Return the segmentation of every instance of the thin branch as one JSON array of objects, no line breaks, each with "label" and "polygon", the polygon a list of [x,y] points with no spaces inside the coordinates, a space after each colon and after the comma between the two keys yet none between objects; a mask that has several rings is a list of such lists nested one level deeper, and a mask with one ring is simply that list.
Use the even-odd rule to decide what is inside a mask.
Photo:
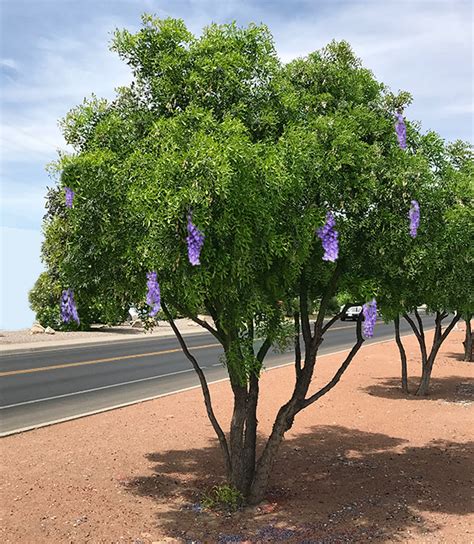
[{"label": "thin branch", "polygon": [[321,300],[317,318],[314,325],[314,333],[313,342],[315,346],[318,343],[316,339],[321,337],[323,333],[322,327],[326,310],[331,298],[334,294],[336,290],[337,285],[342,269],[341,261],[338,261],[330,279],[324,294]]},{"label": "thin branch", "polygon": [[346,304],[343,310],[337,314],[326,323],[322,329],[321,334],[324,335],[329,328],[337,321],[343,316],[347,306],[349,306],[350,305]]},{"label": "thin branch", "polygon": [[361,330],[362,316],[359,316],[357,323],[356,331],[357,341],[336,373],[330,381],[321,389],[302,402],[300,409],[303,409],[312,404],[332,389],[337,384],[359,350],[364,341]]},{"label": "thin branch", "polygon": [[446,339],[449,334],[461,317],[461,313],[456,313],[451,322],[446,328],[441,337],[441,344]]},{"label": "thin branch", "polygon": [[221,336],[218,331],[207,322],[201,319],[196,316],[190,315],[192,314],[180,305],[173,301],[173,304],[178,311],[183,314],[194,322],[210,332],[219,342],[223,344],[223,340]]},{"label": "thin branch", "polygon": [[294,316],[294,340],[295,362],[295,370],[297,378],[301,373],[301,356],[300,333],[300,320],[299,313],[295,311]]},{"label": "thin branch", "polygon": [[442,320],[441,313],[437,311],[436,313],[435,322],[435,333],[433,341],[434,345],[437,341],[441,339],[442,333]]},{"label": "thin branch", "polygon": [[256,356],[256,359],[261,363],[262,363],[268,351],[272,344],[272,341],[267,337],[264,341],[258,352]]},{"label": "thin branch", "polygon": [[410,316],[406,313],[403,314],[404,319],[408,322],[412,329],[415,335],[419,341],[421,343],[423,339],[415,323]]},{"label": "thin branch", "polygon": [[416,317],[419,327],[419,331],[422,338],[424,339],[424,331],[423,322],[417,308],[415,308],[414,313]]},{"label": "thin branch", "polygon": [[397,345],[399,349],[401,364],[401,380],[402,390],[407,393],[409,392],[408,386],[407,367],[407,360],[406,353],[400,334],[400,318],[398,313],[394,320],[395,337]]},{"label": "thin branch", "polygon": [[229,449],[225,435],[213,411],[211,398],[209,388],[204,374],[195,357],[191,354],[166,305],[162,301],[162,308],[169,321],[183,352],[191,363],[199,379],[204,397],[208,417],[220,442],[224,455],[227,472],[230,475],[231,467]]},{"label": "thin branch", "polygon": [[308,296],[307,287],[304,279],[302,274],[300,282],[300,291],[299,295],[300,301],[300,309],[301,323],[303,338],[306,347],[308,346],[312,340],[310,323],[309,319],[308,310]]},{"label": "thin branch", "polygon": [[217,330],[212,327],[207,321],[201,319],[196,316],[189,316],[190,319],[201,326],[202,327],[209,331],[219,342],[223,344],[223,339]]}]

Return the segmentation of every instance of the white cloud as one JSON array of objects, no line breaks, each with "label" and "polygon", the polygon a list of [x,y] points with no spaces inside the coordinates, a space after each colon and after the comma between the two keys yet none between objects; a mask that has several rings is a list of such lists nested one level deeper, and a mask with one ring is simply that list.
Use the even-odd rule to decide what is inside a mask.
[{"label": "white cloud", "polygon": [[444,107],[441,111],[441,115],[446,115],[448,116],[453,114],[458,115],[474,114],[474,104],[472,101],[471,103],[451,104]]},{"label": "white cloud", "polygon": [[66,149],[67,147],[56,125],[49,122],[49,117],[37,119],[27,118],[29,117],[18,116],[9,123],[2,123],[0,139],[4,160],[41,160],[46,157],[54,158],[56,149]]},{"label": "white cloud", "polygon": [[8,58],[4,58],[0,59],[0,66],[3,67],[9,68],[14,70],[18,70],[18,64],[15,60]]},{"label": "white cloud", "polygon": [[118,86],[126,84],[131,80],[130,70],[116,55],[108,50],[108,41],[111,27],[110,22],[106,29],[103,23],[93,28],[89,27],[87,36],[81,33],[76,37],[44,37],[39,40],[32,56],[38,60],[34,67],[13,80],[7,82],[2,93],[3,109],[2,113],[1,142],[3,153],[3,160],[10,161],[53,160],[58,148],[66,148],[57,123],[71,108],[93,93],[109,98],[114,95],[114,89]]},{"label": "white cloud", "polygon": [[[407,113],[409,117],[421,120],[424,128],[437,130],[447,139],[457,138],[472,139],[469,120],[472,106],[465,107],[472,101],[473,86],[472,18],[472,4],[468,1],[457,1],[443,2],[418,0],[410,1],[389,1],[379,2],[368,1],[334,3],[335,9],[326,10],[320,16],[315,6],[313,18],[308,16],[305,20],[295,19],[282,23],[277,20],[273,28],[277,41],[277,48],[282,59],[288,61],[298,56],[303,56],[325,45],[333,39],[339,40],[344,39],[349,42],[366,67],[372,70],[377,78],[390,86],[393,91],[406,90],[412,93],[414,101]],[[459,113],[467,114],[468,118],[461,121]]]}]

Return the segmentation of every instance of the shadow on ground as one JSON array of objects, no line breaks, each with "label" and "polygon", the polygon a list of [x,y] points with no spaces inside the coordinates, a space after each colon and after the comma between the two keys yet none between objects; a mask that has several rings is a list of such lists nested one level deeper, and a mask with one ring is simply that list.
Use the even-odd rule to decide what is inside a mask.
[{"label": "shadow on ground", "polygon": [[403,541],[402,531],[408,530],[419,535],[427,534],[437,529],[426,516],[430,512],[465,515],[471,511],[470,457],[474,443],[433,442],[421,447],[407,447],[405,441],[395,437],[336,426],[322,426],[284,441],[273,475],[266,502],[258,507],[249,507],[229,516],[203,511],[199,503],[203,491],[222,481],[223,467],[217,445],[203,449],[148,454],[154,474],[129,481],[125,485],[129,492],[152,499],[156,505],[160,526],[182,542],[242,542],[253,543],[282,542],[303,544],[357,542],[385,542],[389,539]]},{"label": "shadow on ground", "polygon": [[474,401],[474,381],[464,377],[456,376],[442,378],[432,378],[430,388],[430,392],[428,396],[418,397],[414,395],[419,383],[416,379],[409,380],[409,396],[401,391],[400,377],[381,380],[377,383],[361,389],[370,395],[390,399],[431,400],[460,403],[468,403]]},{"label": "shadow on ground", "polygon": [[462,362],[466,364],[474,364],[472,361],[465,361],[464,359],[464,355],[465,357],[464,351],[460,352],[458,351],[459,352],[454,352],[446,353],[444,354],[446,358],[453,359]]}]

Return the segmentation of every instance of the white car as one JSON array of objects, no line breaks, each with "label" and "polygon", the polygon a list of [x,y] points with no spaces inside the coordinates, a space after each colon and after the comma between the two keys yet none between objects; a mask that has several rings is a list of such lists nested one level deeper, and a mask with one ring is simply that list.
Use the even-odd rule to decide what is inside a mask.
[{"label": "white car", "polygon": [[346,305],[342,305],[340,309],[341,312],[345,311],[341,317],[341,321],[350,320],[356,321],[362,311],[362,305],[353,305],[349,306],[345,309]]}]

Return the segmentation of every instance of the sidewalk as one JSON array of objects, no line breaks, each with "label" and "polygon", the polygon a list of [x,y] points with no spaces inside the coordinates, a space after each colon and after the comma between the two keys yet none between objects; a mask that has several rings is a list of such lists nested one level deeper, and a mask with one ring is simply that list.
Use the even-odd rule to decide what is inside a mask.
[{"label": "sidewalk", "polygon": [[[28,329],[16,331],[2,331],[0,335],[0,353],[5,355],[19,352],[43,350],[52,348],[109,342],[126,341],[175,336],[168,322],[163,321],[152,331],[147,332],[142,329],[125,325],[113,327],[96,328],[90,331],[82,331],[66,332],[56,331],[54,335],[40,334],[31,335]],[[184,335],[208,333],[200,326],[188,319],[176,319],[176,325]]]}]

